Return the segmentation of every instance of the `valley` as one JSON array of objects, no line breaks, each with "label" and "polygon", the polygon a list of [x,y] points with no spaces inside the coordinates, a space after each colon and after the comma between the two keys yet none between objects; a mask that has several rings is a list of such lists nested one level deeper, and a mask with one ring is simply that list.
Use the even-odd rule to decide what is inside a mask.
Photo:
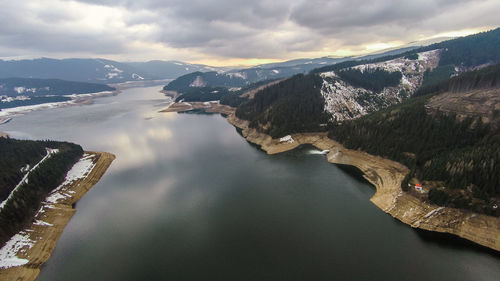
[{"label": "valley", "polygon": [[[0,280],[387,280],[494,280],[500,273],[500,67],[500,28],[446,40],[432,38],[366,55],[327,56],[280,61],[263,58],[250,66],[219,66],[175,60],[124,61],[96,58],[47,58],[0,60]],[[151,39],[156,31],[139,24],[136,31]],[[216,39],[205,42],[214,49],[219,44]],[[252,51],[248,41],[240,52]]]}]

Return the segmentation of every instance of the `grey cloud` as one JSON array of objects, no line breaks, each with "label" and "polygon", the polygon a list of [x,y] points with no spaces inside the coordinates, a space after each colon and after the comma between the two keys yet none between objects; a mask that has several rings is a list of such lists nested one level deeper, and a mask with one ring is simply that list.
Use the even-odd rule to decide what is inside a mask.
[{"label": "grey cloud", "polygon": [[414,26],[429,18],[434,17],[440,13],[445,14],[449,9],[463,4],[464,0],[453,1],[433,0],[422,0],[418,1],[406,0],[395,1],[385,0],[374,0],[370,1],[356,0],[345,1],[339,0],[330,1],[326,0],[311,0],[303,2],[294,8],[291,14],[291,19],[300,25],[319,30],[325,34],[335,34],[347,28],[357,28],[361,27],[368,28],[379,25],[387,25],[396,24],[408,27]]},{"label": "grey cloud", "polygon": [[498,21],[495,11],[500,10],[500,3],[496,0],[431,0],[411,1],[373,0],[369,1],[355,0],[254,0],[170,0],[166,1],[154,0],[139,1],[123,0],[77,0],[77,2],[119,9],[121,18],[118,27],[111,26],[97,30],[78,23],[78,14],[68,13],[65,8],[75,2],[50,0],[53,6],[31,11],[29,5],[18,6],[14,0],[6,0],[0,13],[0,50],[5,53],[18,49],[20,55],[26,52],[63,53],[126,54],[131,51],[131,42],[142,42],[144,47],[151,43],[162,44],[166,47],[193,52],[193,57],[282,58],[288,57],[290,53],[303,53],[344,48],[361,50],[363,45],[374,42],[403,41],[415,41],[417,36],[429,36],[445,31],[497,25]]}]

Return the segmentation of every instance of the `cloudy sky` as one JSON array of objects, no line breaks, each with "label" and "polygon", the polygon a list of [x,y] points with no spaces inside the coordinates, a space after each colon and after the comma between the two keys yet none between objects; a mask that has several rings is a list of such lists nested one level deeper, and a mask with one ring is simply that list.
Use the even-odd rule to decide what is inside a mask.
[{"label": "cloudy sky", "polygon": [[47,57],[61,58],[74,57],[99,57],[125,61],[133,61],[157,59],[166,60],[178,60],[216,65],[245,65],[305,57],[336,56],[355,55],[435,37],[464,35],[494,28],[500,26],[500,1],[496,0],[322,0],[112,0],[80,0],[76,1],[56,0],[0,0],[0,59]]}]

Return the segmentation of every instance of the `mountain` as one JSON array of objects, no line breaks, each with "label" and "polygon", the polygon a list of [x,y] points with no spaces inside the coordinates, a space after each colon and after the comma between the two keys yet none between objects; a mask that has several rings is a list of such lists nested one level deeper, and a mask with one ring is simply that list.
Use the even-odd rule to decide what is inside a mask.
[{"label": "mountain", "polygon": [[197,72],[184,75],[169,83],[163,90],[176,91],[184,91],[191,87],[234,87],[239,88],[256,82],[286,78],[290,77],[297,74],[305,74],[315,69],[329,65],[340,63],[353,60],[359,61],[377,58],[392,55],[396,55],[416,49],[418,47],[412,46],[369,55],[356,58],[349,57],[339,58],[335,58],[327,57],[311,59],[298,59],[277,63],[264,64],[254,67],[243,69],[237,69],[225,71],[218,70],[218,72],[211,71],[209,72],[197,71]]},{"label": "mountain", "polygon": [[165,85],[164,90],[171,91],[175,91],[182,92],[188,90],[189,88],[206,87],[241,87],[248,83],[245,78],[238,75],[233,75],[225,73],[220,73],[212,71],[213,72],[195,72],[188,74],[182,76],[172,81],[166,86]]},{"label": "mountain", "polygon": [[[293,132],[312,130],[316,130],[319,124],[302,125],[298,127],[289,126],[289,123],[297,123],[302,118],[311,119],[310,114],[317,114],[318,120],[323,120],[323,112],[329,113],[329,122],[334,123],[360,117],[406,100],[419,91],[424,91],[452,77],[473,69],[480,69],[486,66],[500,62],[500,28],[491,31],[446,41],[409,51],[401,54],[393,55],[367,60],[351,60],[313,70],[310,74],[297,76],[279,83],[257,93],[255,99],[241,105],[237,112],[238,117],[251,121],[251,125],[275,137],[292,133],[284,128],[293,128]],[[295,104],[317,104],[318,99],[323,100],[323,107],[319,109],[301,111],[298,105],[295,109],[282,106],[292,100]],[[290,89],[294,85],[309,85],[310,89],[303,89],[304,94],[298,95]],[[273,94],[266,97],[269,92]]]},{"label": "mountain", "polygon": [[174,79],[186,74],[199,71],[203,72],[214,71],[222,71],[226,68],[215,67],[199,64],[192,64],[179,61],[170,61],[152,60],[154,61],[142,62],[129,62],[123,63],[133,67],[138,70],[137,71],[141,73],[146,77],[152,77],[156,79]]},{"label": "mountain", "polygon": [[61,59],[39,58],[41,59],[23,60],[14,60],[8,61],[0,60],[0,78],[9,78],[13,77],[28,78],[53,79],[59,79],[73,81],[101,83],[108,84],[132,81],[170,79],[174,79],[182,75],[196,71],[208,71],[219,70],[208,66],[191,64],[174,61],[125,62],[126,63],[103,59]]},{"label": "mountain", "polygon": [[500,186],[500,175],[497,171],[500,164],[500,116],[498,108],[500,104],[500,63],[480,70],[465,73],[447,80],[436,87],[434,91],[422,96],[409,99],[402,103],[359,118],[332,125],[328,135],[350,149],[360,149],[369,153],[386,157],[406,165],[411,171],[402,185],[403,190],[408,190],[408,181],[414,177],[426,182],[426,186],[431,187],[428,199],[438,205],[469,209],[479,213],[500,216],[500,212],[495,206],[499,204]]}]

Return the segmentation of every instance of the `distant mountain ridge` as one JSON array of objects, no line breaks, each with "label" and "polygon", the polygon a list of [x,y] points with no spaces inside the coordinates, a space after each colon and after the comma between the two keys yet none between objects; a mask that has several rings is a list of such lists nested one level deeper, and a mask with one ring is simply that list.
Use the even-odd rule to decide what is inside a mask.
[{"label": "distant mountain ridge", "polygon": [[[0,78],[11,78],[15,77],[22,78],[59,79],[73,81],[108,84],[132,81],[153,80],[174,79],[195,72],[210,72],[225,73],[232,77],[239,77],[243,79],[237,86],[241,86],[259,81],[288,77],[300,73],[306,73],[316,68],[352,59],[351,57],[339,58],[322,57],[324,58],[288,60],[284,62],[261,65],[244,69],[229,69],[225,67],[216,67],[200,64],[194,64],[177,61],[169,61],[155,60],[144,62],[120,62],[106,59],[92,58],[78,58],[58,59],[46,58],[15,60],[0,60]],[[392,50],[388,52],[395,53],[402,52],[408,50],[406,48],[399,50]],[[369,56],[383,56],[384,53]]]},{"label": "distant mountain ridge", "polygon": [[243,69],[238,69],[221,72],[200,72],[187,74],[179,77],[175,80],[169,83],[164,90],[184,91],[191,87],[203,86],[204,87],[242,87],[254,83],[267,80],[272,80],[290,77],[297,74],[306,74],[315,69],[326,66],[353,60],[367,60],[392,55],[396,55],[416,49],[416,46],[412,46],[369,55],[356,58],[351,57],[337,58],[326,57],[311,59],[298,59],[277,63],[264,64],[254,67]]},{"label": "distant mountain ridge", "polygon": [[197,71],[210,71],[219,70],[217,68],[201,65],[172,61],[127,62],[120,62],[103,59],[62,59],[40,58],[41,59],[23,60],[12,60],[8,61],[0,60],[0,78],[10,78],[14,77],[23,78],[58,79],[72,81],[87,82],[108,84],[115,83],[120,83],[130,81],[172,79],[185,74]]}]

